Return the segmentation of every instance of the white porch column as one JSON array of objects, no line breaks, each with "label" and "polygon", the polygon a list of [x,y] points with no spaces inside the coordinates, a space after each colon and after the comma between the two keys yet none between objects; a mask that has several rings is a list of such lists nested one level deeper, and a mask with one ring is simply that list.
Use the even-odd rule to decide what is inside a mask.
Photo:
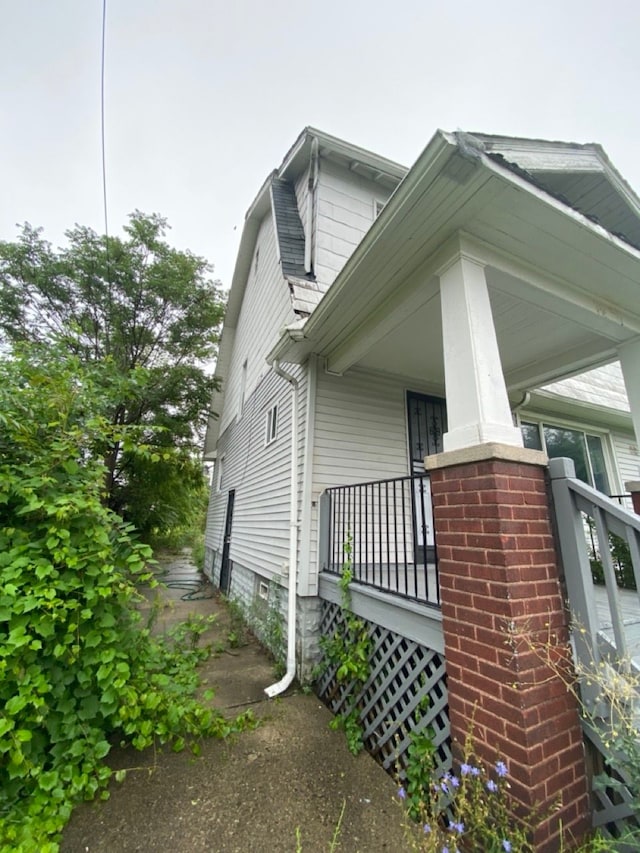
[{"label": "white porch column", "polygon": [[461,254],[453,263],[440,274],[440,282],[446,397],[449,428],[443,439],[444,452],[492,442],[523,447],[520,430],[513,423],[500,358],[484,269],[484,265]]},{"label": "white porch column", "polygon": [[637,443],[640,448],[640,339],[621,345],[618,350],[628,399]]}]

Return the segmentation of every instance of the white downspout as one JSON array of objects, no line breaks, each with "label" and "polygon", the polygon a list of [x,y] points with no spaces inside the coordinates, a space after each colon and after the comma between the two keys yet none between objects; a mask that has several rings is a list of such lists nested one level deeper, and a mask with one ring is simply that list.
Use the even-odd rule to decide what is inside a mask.
[{"label": "white downspout", "polygon": [[287,657],[286,672],[281,680],[264,689],[269,698],[273,698],[286,690],[292,682],[296,674],[296,613],[298,526],[297,514],[298,510],[297,479],[298,457],[298,382],[293,376],[282,369],[277,358],[270,364],[275,373],[289,382],[292,390],[291,429],[291,478],[289,560],[288,587],[287,628]]},{"label": "white downspout", "polygon": [[313,138],[311,146],[307,192],[307,205],[305,239],[305,251],[304,264],[306,273],[311,273],[313,269],[312,242],[313,242],[313,211],[315,187],[317,183],[318,167],[318,138]]}]

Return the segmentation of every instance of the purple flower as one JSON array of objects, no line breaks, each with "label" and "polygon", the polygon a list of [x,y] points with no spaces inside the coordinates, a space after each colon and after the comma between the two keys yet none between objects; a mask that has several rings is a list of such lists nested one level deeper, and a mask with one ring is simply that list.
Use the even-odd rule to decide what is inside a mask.
[{"label": "purple flower", "polygon": [[511,842],[505,839],[502,842],[502,846],[505,853],[511,853],[512,849],[512,847]]},{"label": "purple flower", "polygon": [[497,785],[493,780],[489,780],[486,785],[487,790],[493,793],[497,791],[498,790],[498,786]]},{"label": "purple flower", "polygon": [[502,761],[498,761],[495,766],[496,773],[500,777],[504,777],[508,774],[508,770],[506,764]]},{"label": "purple flower", "polygon": [[451,786],[454,788],[458,788],[460,783],[458,778],[455,776],[451,776],[449,781],[450,781]]},{"label": "purple flower", "polygon": [[447,780],[443,780],[440,784],[440,786],[441,790],[445,793],[449,793],[449,789],[448,785]]},{"label": "purple flower", "polygon": [[406,792],[403,786],[398,789],[398,796],[401,800],[406,798]]},{"label": "purple flower", "polygon": [[471,765],[466,763],[462,763],[460,767],[460,772],[462,776],[465,776],[471,774],[472,770],[473,769]]},{"label": "purple flower", "polygon": [[451,822],[449,827],[451,831],[457,832],[461,834],[464,832],[464,823],[462,822]]},{"label": "purple flower", "polygon": [[475,777],[479,776],[481,772],[479,767],[472,766],[471,769],[471,775]]},{"label": "purple flower", "polygon": [[423,827],[423,831],[426,835],[427,834],[431,833],[431,827],[429,824],[425,823]]}]

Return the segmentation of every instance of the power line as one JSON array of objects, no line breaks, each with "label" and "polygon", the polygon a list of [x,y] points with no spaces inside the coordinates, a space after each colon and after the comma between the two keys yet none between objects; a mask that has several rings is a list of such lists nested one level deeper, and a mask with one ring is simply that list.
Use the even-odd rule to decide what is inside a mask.
[{"label": "power line", "polygon": [[103,0],[102,9],[101,59],[101,145],[102,167],[103,200],[105,239],[107,250],[107,263],[108,261],[108,215],[107,192],[106,165],[105,126],[105,61],[106,21],[107,0]]}]

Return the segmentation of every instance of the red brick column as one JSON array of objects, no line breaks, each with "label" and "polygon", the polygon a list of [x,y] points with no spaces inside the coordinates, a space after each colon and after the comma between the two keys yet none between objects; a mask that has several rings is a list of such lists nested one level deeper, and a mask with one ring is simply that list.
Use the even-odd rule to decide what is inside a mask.
[{"label": "red brick column", "polygon": [[640,481],[631,481],[625,483],[625,487],[631,495],[632,500],[633,508],[636,513],[640,515]]},{"label": "red brick column", "polygon": [[551,525],[543,454],[504,445],[482,445],[426,458],[431,475],[448,682],[450,719],[454,743],[462,744],[472,725],[477,755],[490,764],[501,758],[508,765],[513,797],[522,804],[524,814],[551,814],[534,833],[535,850],[550,853],[559,850],[559,826],[579,840],[590,826],[590,811],[582,734],[575,700],[560,677],[545,665],[541,655],[532,650],[529,640],[553,645],[558,661],[569,661],[566,620],[560,592],[558,567]]}]

